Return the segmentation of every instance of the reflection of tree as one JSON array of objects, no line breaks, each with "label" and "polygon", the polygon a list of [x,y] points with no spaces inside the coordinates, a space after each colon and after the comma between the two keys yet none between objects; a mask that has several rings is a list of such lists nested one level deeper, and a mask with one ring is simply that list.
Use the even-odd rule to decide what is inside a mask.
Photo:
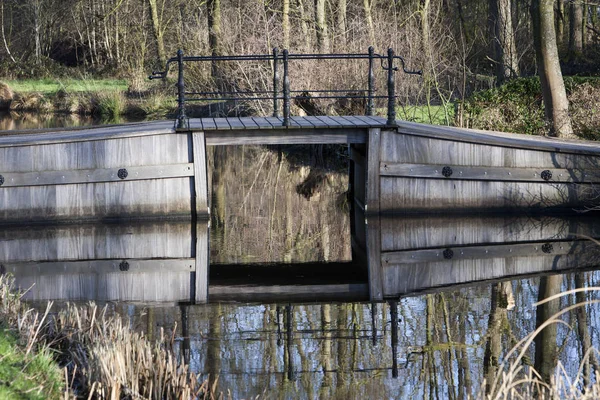
[{"label": "reflection of tree", "polygon": [[[585,359],[585,363],[583,371],[584,387],[588,387],[591,382],[591,378],[594,374],[592,372],[592,364],[596,372],[600,370],[595,353],[591,351],[592,347],[590,332],[589,333],[588,309],[587,305],[582,305],[575,310],[577,322],[577,333],[581,348],[581,357],[585,357],[589,353],[589,357]],[[578,273],[574,276],[576,289],[581,289],[585,287],[585,275],[582,273]],[[582,304],[587,301],[586,294],[584,291],[580,291],[575,294],[577,304]]]},{"label": "reflection of tree", "polygon": [[318,186],[318,201],[306,198],[297,192],[297,187],[318,167],[310,159],[310,155],[297,152],[293,147],[284,151],[274,151],[268,148],[255,146],[217,146],[209,155],[208,160],[211,173],[211,240],[219,245],[211,247],[211,263],[282,262],[302,262],[332,260],[343,261],[352,259],[349,238],[350,224],[347,211],[343,209],[339,199],[347,192],[348,179],[346,170],[338,171],[326,163],[341,164],[339,155],[329,154],[320,161],[319,170],[323,178]]},{"label": "reflection of tree", "polygon": [[499,363],[502,353],[503,334],[510,330],[510,326],[508,322],[507,310],[509,307],[510,297],[512,294],[512,289],[510,289],[510,282],[503,282],[501,283],[492,285],[491,290],[491,300],[490,313],[488,321],[488,329],[486,335],[487,338],[483,362],[484,376],[486,386],[485,391],[489,393],[490,390],[498,371]]},{"label": "reflection of tree", "polygon": [[[557,336],[557,324],[550,324],[535,337],[535,368],[544,382],[550,382],[550,377],[556,364],[558,355]],[[552,275],[540,278],[538,297],[539,302],[560,292],[563,279],[563,275]],[[560,299],[556,299],[538,306],[536,314],[536,327],[540,326],[554,315],[560,311]]]}]

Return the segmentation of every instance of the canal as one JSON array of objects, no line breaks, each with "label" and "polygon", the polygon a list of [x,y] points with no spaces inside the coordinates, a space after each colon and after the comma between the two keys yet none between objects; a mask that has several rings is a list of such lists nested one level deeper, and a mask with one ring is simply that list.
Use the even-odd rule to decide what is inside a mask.
[{"label": "canal", "polygon": [[[162,330],[175,337],[178,353],[201,377],[218,376],[219,389],[236,399],[253,397],[346,399],[359,398],[463,398],[477,395],[494,375],[510,349],[539,326],[557,304],[534,306],[539,299],[570,289],[599,286],[597,245],[587,239],[600,237],[600,221],[588,213],[576,217],[511,215],[398,215],[364,223],[365,219],[348,199],[347,154],[342,146],[215,146],[208,156],[211,209],[206,250],[210,263],[209,304],[192,304],[182,277],[163,268],[150,273],[128,270],[101,272],[91,269],[118,254],[155,260],[179,259],[190,250],[195,232],[190,221],[162,221],[141,225],[0,227],[0,256],[32,304],[42,306],[46,300],[57,300],[56,308],[67,302],[95,301],[129,320],[131,327],[155,338]],[[599,304],[593,302],[563,316],[555,332],[541,336],[525,353],[524,366],[543,365],[549,358],[559,360],[573,377],[589,345],[600,348]],[[369,303],[368,288],[374,286],[366,237],[375,228],[381,237],[381,286],[387,301]],[[561,297],[559,308],[600,298],[596,290]],[[48,272],[47,265],[73,265],[79,261],[77,269]],[[2,129],[19,129],[31,126],[4,119]],[[180,294],[163,302],[151,300],[157,292]],[[144,300],[130,298],[126,293],[139,293]],[[22,270],[10,270],[14,263],[26,265]],[[119,285],[121,291],[111,291],[108,284]]]}]

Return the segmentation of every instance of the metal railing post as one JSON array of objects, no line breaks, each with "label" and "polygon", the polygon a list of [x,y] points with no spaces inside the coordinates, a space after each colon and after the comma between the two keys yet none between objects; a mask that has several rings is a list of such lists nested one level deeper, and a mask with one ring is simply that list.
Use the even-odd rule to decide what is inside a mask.
[{"label": "metal railing post", "polygon": [[278,64],[278,58],[279,52],[278,48],[274,48],[273,51],[273,117],[279,117],[278,88],[279,81]]},{"label": "metal railing post", "polygon": [[283,95],[284,99],[283,108],[283,126],[289,126],[290,110],[290,84],[289,79],[288,56],[288,50],[284,48],[283,53],[284,72],[283,83]]},{"label": "metal railing post", "polygon": [[389,48],[388,51],[387,69],[388,73],[388,78],[387,82],[388,90],[388,102],[387,125],[395,125],[396,116],[395,103],[395,78],[394,74],[396,69],[393,65],[394,59],[394,52],[392,48]]},{"label": "metal railing post", "polygon": [[374,47],[370,46],[368,50],[369,61],[368,82],[368,94],[366,111],[366,115],[371,116],[373,115],[373,111],[374,103],[373,105],[374,87],[374,74],[373,70],[374,54]]},{"label": "metal railing post", "polygon": [[178,91],[178,104],[177,127],[179,129],[184,129],[189,127],[187,119],[185,112],[185,94],[184,73],[183,56],[183,52],[180,48],[177,53],[178,65],[178,81],[177,85]]}]

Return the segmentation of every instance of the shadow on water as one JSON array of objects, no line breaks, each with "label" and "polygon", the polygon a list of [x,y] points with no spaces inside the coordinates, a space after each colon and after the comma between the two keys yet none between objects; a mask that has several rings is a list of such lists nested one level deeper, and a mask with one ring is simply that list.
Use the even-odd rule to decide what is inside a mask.
[{"label": "shadow on water", "polygon": [[[125,224],[63,225],[47,227],[0,227],[0,273],[12,273],[32,305],[46,300],[99,302],[128,319],[133,327],[155,337],[163,327],[168,334],[174,333],[181,356],[201,375],[219,375],[220,388],[231,391],[233,398],[254,397],[266,392],[277,398],[462,398],[478,393],[485,378],[493,377],[507,351],[553,310],[536,311],[531,304],[547,294],[566,289],[600,284],[597,246],[581,237],[600,237],[600,221],[587,216],[530,218],[504,215],[401,215],[366,219],[359,211],[350,216],[346,197],[347,175],[332,168],[319,169],[311,154],[289,154],[276,148],[224,147],[209,154],[212,207],[210,229],[200,221],[175,220]],[[537,340],[536,349],[564,349],[559,352],[528,353],[527,362],[543,369],[560,359],[569,371],[578,369],[580,356],[591,346],[600,347],[598,304],[593,304],[582,313],[565,315],[566,324],[579,326],[577,331],[560,326]],[[208,304],[194,304],[195,259],[209,255]],[[560,307],[599,297],[594,292],[563,298],[551,307]],[[318,172],[320,182],[307,198],[297,188]],[[205,248],[196,246],[194,233],[207,235]],[[382,301],[369,301],[378,292]]]}]

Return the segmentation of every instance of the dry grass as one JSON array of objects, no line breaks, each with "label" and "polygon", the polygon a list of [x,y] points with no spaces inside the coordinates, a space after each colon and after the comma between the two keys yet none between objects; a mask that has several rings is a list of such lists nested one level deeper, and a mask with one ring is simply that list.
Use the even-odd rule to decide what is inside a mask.
[{"label": "dry grass", "polygon": [[80,397],[92,399],[214,399],[224,397],[216,391],[217,381],[200,380],[195,374],[189,371],[189,366],[177,359],[173,346],[174,337],[164,337],[162,330],[159,340],[151,340],[142,333],[135,332],[117,315],[109,316],[106,309],[91,303],[85,306],[70,305],[56,314],[50,314],[52,303],[48,304],[43,314],[29,308],[22,302],[19,294],[15,292],[13,279],[5,275],[0,275],[0,320],[14,327],[23,341],[27,353],[42,349],[48,349],[54,353],[60,365],[64,366],[68,392],[65,397]]},{"label": "dry grass", "polygon": [[[590,304],[600,303],[600,300],[591,300],[575,304],[565,308],[548,319],[535,330],[524,338],[511,349],[506,356],[503,364],[491,385],[488,394],[483,391],[487,384],[482,384],[482,390],[477,398],[481,400],[514,399],[600,399],[600,371],[595,371],[595,377],[589,385],[585,383],[584,371],[587,364],[600,354],[597,349],[592,348],[583,356],[576,374],[569,373],[559,360],[549,381],[545,382],[534,368],[530,366],[524,366],[523,359],[537,335],[545,328],[553,324],[563,324],[569,326],[561,319],[564,315],[573,311],[580,307],[584,307]],[[585,288],[569,290],[547,298],[535,304],[536,307],[561,297],[584,291],[600,291],[598,287]]]}]

